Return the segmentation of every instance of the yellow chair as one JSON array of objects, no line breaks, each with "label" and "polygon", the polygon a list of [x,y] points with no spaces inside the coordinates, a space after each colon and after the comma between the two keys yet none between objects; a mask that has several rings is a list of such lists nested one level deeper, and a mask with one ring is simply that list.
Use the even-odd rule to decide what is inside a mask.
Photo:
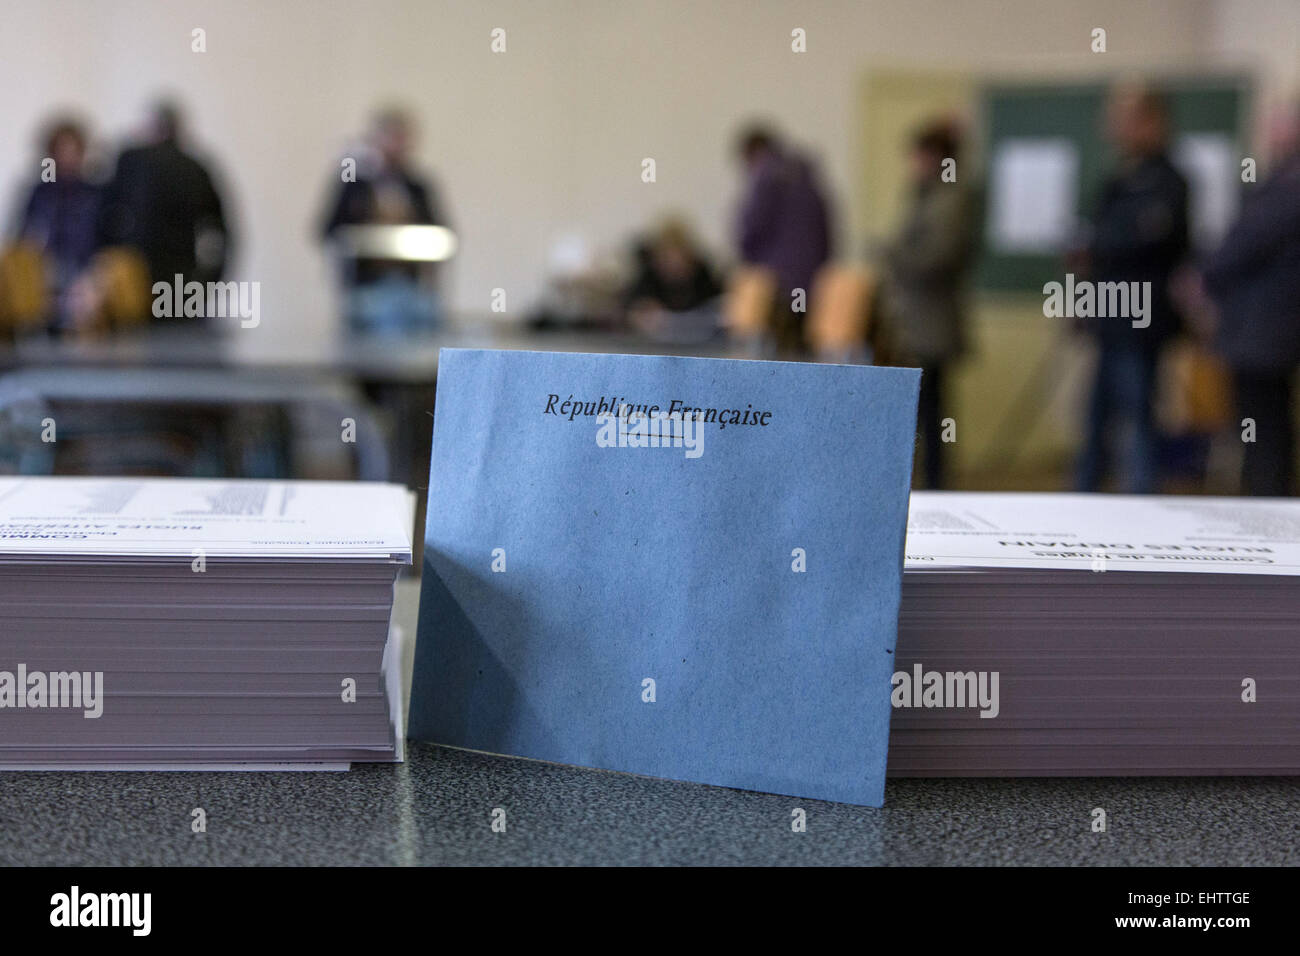
[{"label": "yellow chair", "polygon": [[861,267],[831,264],[822,268],[815,279],[806,332],[808,343],[815,355],[840,356],[865,348],[871,317],[871,307],[875,286],[875,276]]},{"label": "yellow chair", "polygon": [[1230,375],[1222,360],[1200,343],[1190,340],[1181,340],[1168,347],[1162,361],[1160,391],[1158,397],[1158,413],[1162,426],[1172,434],[1210,434],[1231,424],[1234,418],[1234,404]]},{"label": "yellow chair", "polygon": [[0,330],[11,332],[43,324],[51,309],[43,255],[35,244],[19,240],[0,251]]},{"label": "yellow chair", "polygon": [[151,288],[148,265],[140,254],[128,247],[110,247],[97,254],[91,266],[102,297],[101,306],[103,324],[113,329],[122,329],[144,324],[149,320],[152,310]]},{"label": "yellow chair", "polygon": [[754,266],[742,266],[735,269],[730,276],[723,304],[723,323],[733,337],[744,339],[758,339],[769,330],[773,310],[777,281],[774,273],[766,268]]}]

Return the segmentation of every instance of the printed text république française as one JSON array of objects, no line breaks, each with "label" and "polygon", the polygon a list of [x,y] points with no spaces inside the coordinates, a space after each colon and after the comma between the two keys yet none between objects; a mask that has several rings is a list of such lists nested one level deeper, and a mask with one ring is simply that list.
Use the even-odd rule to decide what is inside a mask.
[{"label": "printed text r\u00e9publique fran\u00e7aise", "polygon": [[596,401],[584,401],[571,395],[562,400],[562,395],[552,393],[547,396],[544,414],[562,417],[572,421],[579,416],[614,416],[620,418],[633,418],[637,416],[691,419],[695,421],[718,424],[720,428],[747,425],[767,427],[773,414],[771,411],[756,411],[750,403],[744,408],[705,407],[688,405],[678,399],[673,399],[666,409],[657,404],[631,404],[626,398],[602,396]]}]

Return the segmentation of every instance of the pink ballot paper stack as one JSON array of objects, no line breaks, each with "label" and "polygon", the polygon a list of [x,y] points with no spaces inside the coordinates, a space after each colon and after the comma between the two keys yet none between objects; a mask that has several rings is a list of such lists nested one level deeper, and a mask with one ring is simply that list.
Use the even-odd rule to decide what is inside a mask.
[{"label": "pink ballot paper stack", "polygon": [[1300,771],[1300,503],[1287,500],[1052,494],[916,493],[911,497],[893,700],[888,773],[897,776],[1129,775],[1294,775]]},{"label": "pink ballot paper stack", "polygon": [[395,576],[411,559],[412,501],[403,487],[373,483],[61,478],[0,478],[0,607],[6,624],[0,635],[0,767],[82,767],[345,766],[352,761],[400,760],[396,652],[389,638]]}]

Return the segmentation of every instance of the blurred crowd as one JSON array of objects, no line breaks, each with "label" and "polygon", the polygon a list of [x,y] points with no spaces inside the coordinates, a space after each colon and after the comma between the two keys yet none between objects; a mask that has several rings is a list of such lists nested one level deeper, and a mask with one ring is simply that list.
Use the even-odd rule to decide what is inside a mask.
[{"label": "blurred crowd", "polygon": [[[976,177],[945,175],[969,147],[961,120],[938,115],[918,126],[905,144],[910,180],[897,230],[862,253],[835,248],[837,212],[812,157],[769,125],[747,126],[733,143],[739,188],[728,250],[707,249],[689,215],[667,212],[631,239],[620,263],[605,269],[579,239],[557,246],[545,294],[532,310],[531,327],[614,328],[661,343],[692,344],[727,339],[753,343],[757,356],[905,364],[923,369],[918,421],[919,476],[931,488],[949,483],[945,424],[961,417],[950,388],[954,365],[969,350],[972,276],[980,256],[984,198]],[[1124,85],[1111,96],[1104,125],[1116,159],[1061,267],[1082,280],[1151,284],[1149,323],[1079,319],[1075,331],[1095,344],[1096,362],[1083,410],[1076,488],[1144,493],[1160,490],[1161,453],[1155,408],[1160,359],[1172,342],[1191,340],[1217,365],[1241,426],[1251,431],[1242,460],[1241,491],[1262,496],[1296,492],[1295,372],[1300,362],[1300,113],[1278,116],[1270,128],[1270,166],[1244,194],[1239,216],[1216,250],[1194,251],[1189,232],[1191,186],[1170,157],[1172,122],[1166,97],[1153,87]],[[76,118],[55,117],[39,135],[40,173],[20,204],[0,261],[0,317],[10,329],[60,337],[97,334],[152,321],[148,291],[155,282],[221,280],[232,258],[235,239],[219,179],[193,148],[182,110],[174,103],[158,103],[111,163],[90,158],[90,130]],[[451,230],[441,192],[412,164],[415,124],[401,108],[385,108],[343,158],[323,204],[318,236],[335,251],[349,329],[363,335],[415,334],[437,328],[445,316],[438,265],[455,246],[421,230]]]},{"label": "blurred crowd", "polygon": [[41,134],[39,175],[21,205],[4,258],[6,310],[10,324],[32,324],[53,334],[83,334],[148,318],[148,290],[156,280],[170,283],[177,274],[202,283],[222,276],[234,242],[220,192],[207,166],[188,151],[182,113],[174,103],[157,103],[107,172],[88,161],[89,129],[72,117],[55,117]]}]

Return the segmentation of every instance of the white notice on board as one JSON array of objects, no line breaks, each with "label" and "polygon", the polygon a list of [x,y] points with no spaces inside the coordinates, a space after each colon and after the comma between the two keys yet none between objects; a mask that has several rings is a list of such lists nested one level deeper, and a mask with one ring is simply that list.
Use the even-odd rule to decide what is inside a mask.
[{"label": "white notice on board", "polygon": [[1070,140],[1063,138],[1013,138],[1002,141],[993,155],[988,238],[995,252],[1014,254],[1055,254],[1064,250],[1073,229],[1078,190],[1079,162],[1076,148]]},{"label": "white notice on board", "polygon": [[1237,153],[1232,137],[1215,133],[1191,133],[1179,137],[1173,151],[1175,163],[1189,181],[1191,200],[1191,222],[1193,237],[1198,247],[1204,249],[1216,246],[1228,229],[1237,210],[1240,183]]}]

